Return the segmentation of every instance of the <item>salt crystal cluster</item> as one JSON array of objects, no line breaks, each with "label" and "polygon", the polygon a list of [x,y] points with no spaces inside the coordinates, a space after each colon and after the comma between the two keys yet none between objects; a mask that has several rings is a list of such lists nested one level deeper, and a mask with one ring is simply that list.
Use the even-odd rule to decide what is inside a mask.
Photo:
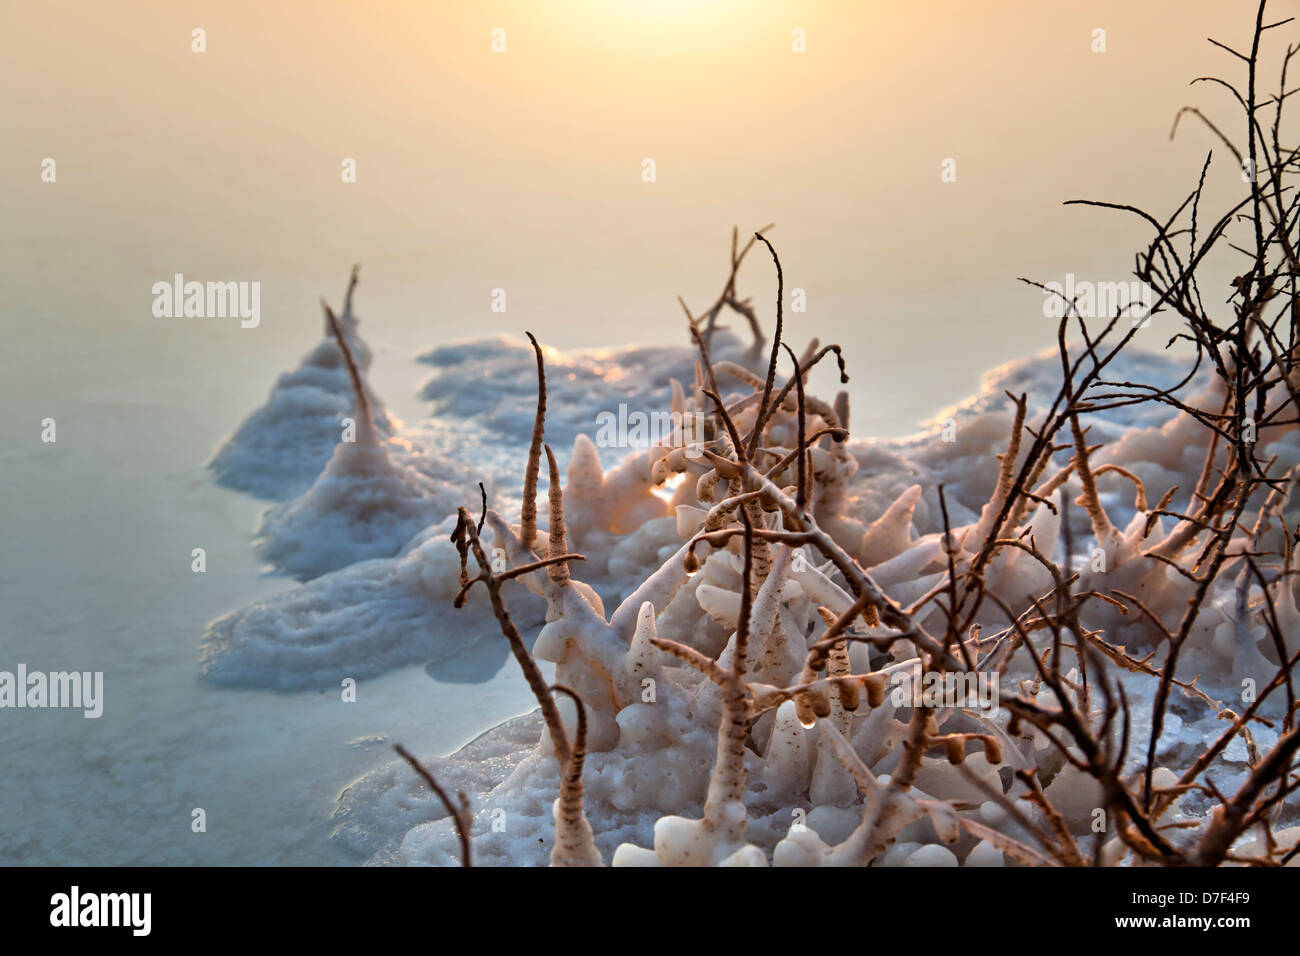
[{"label": "salt crystal cluster", "polygon": [[[1197,487],[1209,435],[1183,415],[1144,408],[1097,417],[1039,463],[1023,494],[1013,493],[1035,421],[1055,390],[1054,355],[1014,365],[989,380],[980,395],[912,439],[866,442],[848,438],[848,396],[828,402],[803,392],[808,369],[839,350],[811,343],[774,382],[778,354],[736,349],[715,355],[696,326],[700,355],[689,379],[654,383],[675,422],[709,421],[702,438],[684,428],[611,464],[589,435],[576,431],[565,469],[544,441],[547,389],[542,385],[516,522],[483,501],[462,469],[437,478],[395,456],[367,413],[364,440],[338,448],[304,496],[265,517],[260,547],[271,562],[311,583],[211,625],[204,664],[213,679],[293,687],[345,671],[363,676],[439,653],[451,623],[478,640],[498,640],[508,605],[512,646],[542,709],[490,731],[459,754],[425,761],[446,788],[470,793],[475,863],[507,865],[983,866],[1051,864],[1035,834],[1054,830],[1067,850],[1117,863],[1133,857],[1115,833],[1094,828],[1103,796],[1042,729],[966,698],[922,703],[911,691],[938,667],[1054,708],[1062,703],[1032,669],[1005,612],[1025,615],[1056,586],[1052,564],[1077,571],[1071,593],[1120,592],[1132,600],[1088,603],[1082,626],[1106,637],[1112,678],[1123,683],[1138,734],[1159,682],[1149,661],[1161,638],[1149,618],[1177,620],[1206,531],[1170,502]],[[1172,786],[1198,742],[1214,734],[1243,680],[1269,681],[1279,660],[1261,615],[1276,613],[1292,654],[1300,623],[1289,576],[1262,588],[1242,573],[1221,576],[1185,652],[1194,683],[1179,683],[1152,772],[1156,787]],[[449,865],[460,860],[454,821],[410,776],[386,767],[350,786],[338,810],[338,837],[378,860]],[[936,645],[951,569],[977,566],[990,596],[956,645]],[[1296,516],[1287,495],[1276,496],[1235,544],[1278,551]],[[517,363],[522,350],[497,343],[437,360],[470,376],[497,351]],[[1300,441],[1294,427],[1261,436],[1284,470],[1300,463]],[[1182,794],[1162,811],[1163,823],[1203,820],[1207,803]],[[1064,647],[1065,696],[1078,707],[1086,659]],[[1228,749],[1218,759],[1224,788],[1248,772],[1247,756]],[[549,477],[540,527],[537,490],[544,457]],[[1174,363],[1133,358],[1172,381]],[[553,664],[555,691],[547,691],[536,660]],[[355,405],[367,405],[357,362],[353,369]],[[548,387],[553,409],[567,386],[563,376]],[[1207,379],[1202,406],[1222,400]],[[1266,750],[1271,735],[1259,727],[1252,745]],[[1043,796],[1011,785],[1031,778]],[[656,359],[680,367],[679,351]],[[1142,773],[1139,753],[1125,772]]]},{"label": "salt crystal cluster", "polygon": [[[340,440],[340,419],[353,413],[354,402],[353,387],[339,343],[326,321],[323,339],[291,370],[280,375],[263,406],[256,410],[222,443],[207,464],[220,485],[272,501],[286,500],[307,490],[333,454]],[[359,321],[353,313],[353,295],[358,279],[354,268],[339,321],[359,371],[367,371],[373,357],[358,332]],[[384,437],[393,433],[397,426],[376,396],[367,393],[376,429]]]}]

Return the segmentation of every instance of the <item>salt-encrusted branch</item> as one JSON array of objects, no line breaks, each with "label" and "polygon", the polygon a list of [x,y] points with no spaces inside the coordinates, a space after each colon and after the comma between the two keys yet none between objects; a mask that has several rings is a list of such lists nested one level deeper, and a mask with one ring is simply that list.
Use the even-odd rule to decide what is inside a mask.
[{"label": "salt-encrusted branch", "polygon": [[[827,629],[817,641],[809,647],[799,679],[800,684],[811,684],[815,679],[815,675],[827,666],[830,655],[837,649],[845,646],[843,634],[853,621],[869,607],[873,607],[867,594],[860,594],[849,609],[833,620],[827,622]],[[800,720],[806,724],[811,724],[815,716],[806,704],[797,704]],[[829,609],[819,608],[819,611],[825,612]]]},{"label": "salt-encrusted branch", "polygon": [[528,460],[525,475],[521,508],[520,533],[521,545],[525,551],[531,550],[536,537],[536,497],[546,411],[546,388],[544,359],[541,347],[531,332],[526,332],[535,352],[538,374],[538,393],[537,408],[530,443]]},{"label": "salt-encrusted branch", "polygon": [[1026,412],[1026,397],[1006,393],[1016,408],[1007,449],[998,455],[999,469],[994,491],[989,501],[985,506],[979,520],[970,532],[967,549],[973,553],[982,548],[986,543],[988,538],[999,529],[998,521],[1003,512],[1003,506],[1007,504],[1016,496],[1018,489],[1015,479],[1015,469],[1020,447]]},{"label": "salt-encrusted branch", "polygon": [[715,763],[704,808],[704,825],[723,833],[731,842],[741,842],[745,827],[743,800],[746,782],[745,759],[745,743],[749,735],[748,701],[743,682],[747,664],[751,606],[751,579],[753,567],[752,528],[743,509],[739,516],[745,530],[742,581],[740,593],[740,607],[733,647],[733,658],[722,693],[722,716],[718,734]]},{"label": "salt-encrusted branch", "polygon": [[340,349],[352,386],[356,408],[358,445],[373,446],[378,443],[378,439],[371,408],[360,373],[340,324],[329,305],[322,300],[327,321]]},{"label": "salt-encrusted branch", "polygon": [[355,289],[358,283],[359,271],[359,264],[354,264],[351,269],[349,281],[346,289],[344,301],[342,318],[346,321],[355,323],[355,317],[353,311],[353,297]]},{"label": "salt-encrusted branch", "polygon": [[719,686],[724,687],[728,684],[730,672],[715,661],[694,648],[673,640],[655,637],[650,642],[657,648],[681,660]]},{"label": "salt-encrusted branch", "polygon": [[[563,492],[557,463],[550,445],[545,445],[545,451],[548,462],[549,478],[549,488],[548,492],[550,509],[549,524],[549,556],[564,555],[567,551],[567,546],[563,507]],[[567,563],[561,561],[551,563],[548,569],[548,574],[552,582],[560,586],[569,581],[570,575]]]},{"label": "salt-encrusted branch", "polygon": [[492,572],[491,563],[482,545],[475,525],[466,509],[462,506],[458,511],[458,523],[451,537],[460,554],[463,581],[468,579],[465,568],[468,554],[472,552],[480,570],[480,576],[475,580],[482,580],[488,592],[494,613],[530,688],[539,705],[558,760],[562,766],[568,763],[571,751],[566,730],[548,686],[507,609],[501,594],[501,583],[497,575]]},{"label": "salt-encrusted branch", "polygon": [[1279,786],[1285,786],[1285,776],[1289,773],[1300,745],[1300,727],[1281,737],[1260,763],[1256,766],[1233,798],[1214,810],[1211,820],[1196,849],[1196,863],[1208,866],[1218,865],[1224,858],[1232,845],[1250,823],[1250,813],[1268,785],[1277,781]]},{"label": "salt-encrusted branch", "polygon": [[585,706],[577,693],[566,685],[554,684],[550,690],[566,695],[574,702],[577,712],[577,723],[570,756],[562,772],[560,792],[555,811],[556,830],[555,841],[551,855],[551,866],[602,866],[602,860],[595,846],[593,833],[583,809],[584,788],[582,778],[587,736],[587,718]]},{"label": "salt-encrusted branch", "polygon": [[783,328],[783,273],[778,256],[770,242],[759,232],[754,236],[766,246],[773,259],[777,272],[778,284],[776,310],[776,321],[771,352],[764,386],[758,409],[754,428],[750,436],[747,449],[748,454],[751,458],[757,448],[767,418],[771,411],[769,404],[773,387]]},{"label": "salt-encrusted branch", "polygon": [[[739,268],[745,257],[754,244],[755,238],[751,237],[742,249],[737,250],[738,238],[738,229],[733,227],[732,235],[731,262],[729,276],[722,292],[716,301],[703,315],[706,326],[705,331],[705,340],[710,339],[714,330],[717,316],[724,305],[729,305],[734,301],[736,277]],[[741,312],[749,321],[755,338],[755,348],[761,347],[763,339],[761,331],[752,312],[747,313]],[[757,231],[762,234],[772,228],[774,224],[769,223]],[[683,301],[681,306],[690,314]],[[691,324],[695,326],[695,319],[691,317]]]},{"label": "salt-encrusted branch", "polygon": [[1139,476],[1129,470],[1117,464],[1109,463],[1096,468],[1093,472],[1094,479],[1111,472],[1117,473],[1131,482],[1135,487],[1135,510],[1146,513],[1148,509],[1144,484]]},{"label": "salt-encrusted branch", "polygon": [[781,342],[794,364],[794,372],[792,379],[796,385],[797,407],[797,437],[796,448],[797,480],[796,507],[801,510],[806,509],[808,499],[807,472],[806,431],[805,399],[802,374],[798,360],[793,351],[787,344]]},{"label": "salt-encrusted branch", "polygon": [[1070,425],[1077,451],[1074,461],[1083,490],[1077,503],[1083,506],[1092,522],[1094,534],[1099,544],[1104,545],[1113,539],[1117,533],[1101,503],[1090,464],[1087,444],[1076,413],[1070,416]]},{"label": "salt-encrusted branch", "polygon": [[401,744],[395,744],[394,749],[432,789],[455,822],[461,847],[462,866],[471,867],[471,842],[470,838],[472,819],[469,799],[462,790],[457,793],[458,803],[453,803],[449,795],[430,772],[408,751]]}]

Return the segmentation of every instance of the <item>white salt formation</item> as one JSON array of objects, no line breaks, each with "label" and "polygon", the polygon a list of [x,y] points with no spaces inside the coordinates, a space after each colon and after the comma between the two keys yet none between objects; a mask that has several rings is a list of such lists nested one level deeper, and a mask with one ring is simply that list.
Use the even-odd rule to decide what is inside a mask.
[{"label": "white salt formation", "polygon": [[[398,559],[362,561],[218,618],[209,625],[203,639],[203,674],[215,683],[289,690],[303,688],[338,687],[341,678],[365,679],[402,666],[440,661],[466,651],[483,639],[501,640],[489,608],[478,605],[467,608],[449,623],[449,609],[457,591],[458,557],[447,537],[454,521],[426,529]],[[528,596],[517,584],[507,590],[523,624],[531,626],[541,622],[541,606],[531,615],[522,599]]]},{"label": "white salt formation", "polygon": [[[472,861],[489,865],[798,865],[975,866],[1283,860],[1299,829],[1294,801],[1269,799],[1275,773],[1300,746],[1287,706],[1293,690],[1280,665],[1300,655],[1289,531],[1299,518],[1289,492],[1300,457],[1295,425],[1262,425],[1250,445],[1272,483],[1229,482],[1235,445],[1169,403],[1121,401],[1095,410],[1116,388],[1067,347],[990,374],[979,394],[907,440],[850,441],[848,401],[804,394],[810,369],[840,350],[813,342],[798,357],[782,339],[781,310],[765,367],[754,350],[712,354],[708,328],[734,296],[734,272],[726,291],[704,322],[690,321],[699,356],[685,378],[654,371],[683,365],[680,351],[604,355],[601,377],[637,361],[676,424],[649,447],[622,448],[620,457],[578,432],[564,470],[546,441],[547,409],[563,408],[571,385],[595,432],[601,388],[566,371],[589,360],[549,355],[533,340],[539,390],[529,429],[520,416],[518,348],[497,342],[446,351],[433,399],[459,424],[474,417],[455,405],[458,380],[486,402],[502,447],[528,445],[517,523],[460,480],[439,484],[425,472],[448,453],[418,443],[456,440],[433,422],[407,434],[405,458],[371,431],[349,451],[343,447],[297,510],[278,513],[274,541],[301,541],[276,560],[295,574],[341,567],[304,586],[213,622],[206,639],[204,669],[214,681],[292,688],[434,659],[476,640],[500,641],[523,672],[540,710],[493,729],[453,756],[424,761],[445,791],[470,794]],[[379,862],[454,864],[465,854],[453,819],[404,763],[381,769],[348,787],[337,812],[337,837]],[[1106,378],[1167,391],[1186,376],[1172,359],[1128,353],[1107,360]],[[1205,373],[1181,386],[1188,408],[1225,408],[1221,378]],[[394,556],[342,567],[352,555],[380,546]],[[537,517],[543,457],[547,468],[544,528]],[[366,398],[354,366],[356,404]]]},{"label": "white salt formation", "polygon": [[[307,490],[327,463],[340,439],[342,418],[349,416],[354,402],[352,384],[340,349],[327,321],[323,340],[292,370],[282,374],[272,388],[266,403],[255,411],[219,447],[208,463],[219,485],[269,500],[284,500]],[[371,352],[359,335],[352,303],[358,274],[354,267],[339,320],[358,368],[363,372],[371,366]],[[369,398],[375,428],[385,438],[396,428],[378,398],[371,394]]]},{"label": "white salt formation", "polygon": [[[463,558],[457,606],[491,605],[542,711],[484,735],[463,753],[426,763],[445,788],[471,793],[474,861],[484,864],[999,866],[1223,860],[1227,853],[1281,858],[1278,844],[1261,844],[1243,823],[1262,775],[1295,750],[1277,665],[1296,651],[1297,607],[1289,574],[1247,577],[1244,554],[1287,554],[1290,469],[1300,458],[1295,427],[1273,429],[1258,440],[1285,479],[1272,493],[1252,495],[1242,531],[1217,533],[1211,431],[1168,409],[1081,417],[1061,406],[1060,356],[1007,369],[949,422],[906,442],[847,442],[848,400],[825,403],[802,392],[808,370],[831,351],[811,344],[778,390],[775,344],[767,378],[710,357],[704,342],[691,389],[674,389],[673,410],[710,419],[707,437],[694,443],[677,434],[605,471],[587,438],[577,437],[564,485],[549,447],[549,531],[537,529],[534,504],[542,449],[543,380],[519,523],[462,508],[452,537]],[[350,787],[339,810],[339,837],[383,862],[454,864],[461,858],[453,823],[411,777],[384,769]],[[1208,580],[1210,596],[1179,645],[1180,669],[1165,671],[1163,630],[1185,613],[1196,583],[1189,575],[1226,545],[1226,572]],[[546,621],[527,652],[524,634],[505,612],[514,581],[546,601]],[[1195,780],[1207,771],[1243,814],[1223,810]],[[394,818],[381,809],[423,800],[430,823]],[[1127,722],[1131,748],[1115,752],[1116,734],[1090,728]],[[997,409],[992,386],[1030,386]],[[557,694],[548,689],[533,658],[554,663]],[[1201,382],[1199,407],[1221,407],[1212,383]],[[1107,797],[1100,779],[1120,781],[1125,798]],[[1243,678],[1262,690],[1242,703]]]},{"label": "white salt formation", "polygon": [[[499,640],[496,624],[486,610],[473,605],[453,618],[458,639],[447,633],[447,603],[456,592],[457,560],[443,526],[459,505],[479,495],[475,480],[483,480],[490,493],[499,480],[517,481],[517,458],[532,432],[533,413],[522,419],[502,413],[503,395],[526,391],[535,404],[533,346],[490,340],[451,347],[438,379],[448,394],[476,394],[488,378],[493,402],[476,416],[457,408],[450,419],[422,422],[381,445],[382,456],[361,443],[340,443],[326,469],[306,494],[264,513],[255,543],[268,562],[310,583],[225,615],[210,624],[203,638],[204,675],[219,683],[287,689],[334,684],[343,676],[367,678],[397,667],[436,660],[484,638]],[[643,566],[662,560],[659,549],[680,547],[671,507],[643,481],[618,512],[634,528],[648,518],[647,532],[635,538],[585,519],[580,503],[573,511],[596,587],[605,599],[616,600],[638,584]],[[555,403],[553,413],[573,431],[594,422],[601,410],[619,407],[648,408],[672,390],[674,372],[692,369],[692,349],[676,347],[619,351],[604,356],[605,369],[637,369],[636,377],[620,372],[611,384],[584,374],[580,388],[566,379],[565,401]],[[574,467],[586,482],[618,496],[621,481],[636,483],[635,470],[650,448],[605,475],[591,440],[584,435],[578,443]],[[512,612],[527,623],[541,620],[545,604],[512,584]],[[727,355],[742,359],[746,351],[736,337],[720,331],[715,337]],[[590,356],[559,357],[561,369],[590,368]],[[635,394],[630,381],[667,382],[662,389]],[[520,374],[519,354],[527,355],[529,379]],[[495,499],[518,508],[518,493]],[[459,440],[468,431],[490,440]],[[606,457],[625,454],[627,449],[609,448]],[[483,466],[471,474],[461,461]],[[492,549],[492,527],[484,535]]]},{"label": "white salt formation", "polygon": [[[429,454],[474,461],[481,472],[501,484],[507,494],[516,496],[520,447],[528,443],[535,416],[534,351],[528,341],[501,337],[451,343],[423,351],[417,359],[434,367],[435,371],[420,387],[420,397],[432,403],[431,418],[408,431],[405,436]],[[561,352],[549,348],[546,353],[552,379],[564,385],[547,414],[547,430],[554,448],[570,448],[579,434],[588,436],[604,467],[619,465],[631,445],[647,449],[656,442],[650,439],[655,423],[645,423],[647,410],[658,410],[676,382],[691,381],[696,359],[695,350],[680,346],[634,346],[626,348]],[[713,351],[721,357],[743,365],[760,365],[765,359],[729,331],[719,328],[712,337]],[[642,420],[644,436],[623,434],[632,441],[608,441],[618,429],[601,430],[605,419],[617,424],[621,405],[630,418]]]},{"label": "white salt formation", "polygon": [[405,445],[397,440],[383,440],[375,427],[364,382],[350,352],[342,326],[326,304],[325,311],[348,369],[356,404],[354,433],[339,442],[323,472],[304,495],[263,512],[253,542],[259,553],[275,567],[303,580],[367,559],[394,556],[414,535],[444,516],[466,498],[474,485],[465,467],[453,461],[445,462],[433,476],[402,462]]}]

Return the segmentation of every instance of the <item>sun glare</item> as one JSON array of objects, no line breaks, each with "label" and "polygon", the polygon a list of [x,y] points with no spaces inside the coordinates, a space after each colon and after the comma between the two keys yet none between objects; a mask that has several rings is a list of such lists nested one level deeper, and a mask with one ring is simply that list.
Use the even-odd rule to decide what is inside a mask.
[{"label": "sun glare", "polygon": [[771,6],[757,6],[738,0],[568,0],[560,3],[544,5],[545,19],[553,25],[570,24],[587,43],[627,51],[636,50],[640,45],[629,40],[640,40],[642,48],[651,39],[655,49],[681,52],[731,47],[742,37],[767,28],[781,16],[780,10]]}]

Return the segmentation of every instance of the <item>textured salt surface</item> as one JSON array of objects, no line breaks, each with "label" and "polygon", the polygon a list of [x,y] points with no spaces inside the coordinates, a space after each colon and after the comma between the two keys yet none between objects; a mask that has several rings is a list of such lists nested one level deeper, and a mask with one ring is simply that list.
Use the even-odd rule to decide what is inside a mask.
[{"label": "textured salt surface", "polygon": [[[496,634],[496,624],[478,603],[449,620],[459,561],[443,530],[432,531],[461,505],[477,507],[482,480],[496,509],[517,511],[522,472],[536,408],[536,363],[529,344],[498,339],[441,347],[424,355],[441,370],[421,389],[437,408],[437,416],[402,431],[385,445],[390,461],[376,465],[366,449],[336,442],[328,467],[303,495],[268,509],[260,520],[254,542],[259,554],[274,566],[311,583],[222,616],[210,625],[203,639],[203,673],[219,683],[287,689],[328,683],[339,675],[360,677],[452,655],[459,646]],[[639,409],[666,404],[674,377],[694,376],[691,350],[666,347],[609,352],[599,359],[584,353],[548,355],[548,372],[556,394],[548,411],[548,441],[596,430],[597,415],[624,403]],[[608,557],[596,576],[629,582],[639,567],[633,555],[618,554],[608,576]],[[719,356],[745,356],[738,340],[722,332],[714,339]],[[515,612],[527,619],[531,600],[540,619],[542,605],[519,588]],[[270,452],[287,460],[303,451],[299,445]],[[306,456],[286,469],[303,474],[313,466]],[[602,457],[612,465],[627,449],[608,448]],[[599,585],[614,597],[617,581]],[[296,429],[297,423],[286,419],[276,428]],[[561,459],[567,458],[566,445],[555,445]],[[351,415],[350,393],[344,413]]]},{"label": "textured salt surface", "polygon": [[[326,327],[323,339],[291,370],[279,375],[264,405],[252,413],[217,449],[207,464],[221,486],[277,502],[307,491],[330,459],[340,439],[343,419],[354,414],[353,388],[338,345]],[[342,321],[357,363],[363,373],[371,364],[371,352],[356,332],[356,323],[345,313]],[[386,437],[396,428],[376,394],[368,393],[377,429]]]},{"label": "textured salt surface", "polygon": [[[507,517],[516,507],[536,399],[534,356],[526,343],[494,340],[445,346],[421,356],[438,370],[421,391],[436,415],[393,436],[393,467],[364,462],[336,486],[328,469],[308,495],[264,515],[261,548],[277,565],[314,581],[215,620],[205,637],[204,671],[216,683],[286,688],[336,684],[341,675],[364,678],[413,663],[450,662],[467,647],[503,641],[481,594],[452,611],[459,564],[447,537],[456,505],[476,507],[475,476],[493,489],[491,505]],[[598,448],[587,440],[604,411],[667,408],[672,379],[692,380],[694,355],[689,349],[658,348],[571,355],[548,353],[548,437],[567,471],[566,509],[571,547],[589,558],[573,572],[612,609],[680,547],[691,521],[645,484],[648,465],[633,448]],[[933,582],[930,538],[939,530],[937,488],[943,483],[954,528],[975,524],[991,493],[1014,414],[1005,392],[1026,393],[1031,423],[1055,394],[1060,373],[1054,351],[992,371],[976,394],[905,439],[852,441],[841,519],[869,524],[907,502],[901,526],[862,548],[883,560],[871,573],[897,600],[914,600]],[[586,769],[587,809],[604,860],[655,861],[642,847],[659,846],[656,821],[668,814],[697,815],[715,748],[718,711],[713,688],[679,667],[664,672],[665,692],[658,706],[626,705],[617,713],[616,747],[590,753]],[[815,863],[859,823],[856,790],[832,760],[820,725],[805,732],[786,705],[763,728],[771,743],[765,759],[751,754],[745,840],[779,863]],[[476,857],[485,864],[545,864],[553,838],[558,765],[538,740],[538,719],[534,714],[490,730],[459,753],[429,763],[444,785],[473,795]],[[342,796],[336,818],[338,840],[379,862],[452,864],[458,851],[450,820],[402,765],[392,763],[361,779]],[[1174,484],[1191,487],[1203,453],[1191,431],[1163,406],[1143,404],[1089,417],[1089,443],[1105,443],[1096,463],[1117,462],[1143,478],[1152,499]],[[720,552],[658,612],[659,633],[722,654],[736,614],[727,597],[740,579]],[[1229,698],[1240,675],[1266,672],[1257,632],[1241,646],[1229,616],[1202,629],[1186,661],[1203,689]],[[1001,863],[1001,854],[967,836],[946,850],[929,819],[910,825],[881,860],[886,866]],[[1218,720],[1206,705],[1177,698],[1157,751],[1158,763],[1179,768]],[[1175,381],[1180,367],[1161,356],[1132,352],[1108,370],[1112,378],[1164,385]],[[1082,827],[1096,801],[1088,782],[1066,770],[1054,778],[1048,793]],[[899,751],[889,749],[889,707],[853,723],[855,749],[886,746],[872,771],[887,774]],[[916,788],[934,799],[981,800],[938,759],[927,758]],[[1129,483],[1103,478],[1102,501],[1121,530],[1136,515]],[[513,583],[507,601],[526,636],[543,624],[544,602]],[[995,578],[1018,595],[1040,591],[1039,569],[1010,560]],[[1138,740],[1146,733],[1152,681],[1125,676]],[[1239,781],[1246,767],[1244,746],[1235,745],[1219,760],[1214,779],[1225,790]],[[374,484],[391,517],[380,523],[348,502]],[[1264,449],[1285,467],[1300,461],[1300,441],[1293,432]],[[1098,545],[1084,511],[1068,512],[1080,554]],[[805,576],[787,586],[785,621],[798,617],[804,589],[823,586]],[[1041,507],[1031,522],[1045,540],[1056,540],[1056,519]],[[543,659],[565,654],[547,626],[535,652]],[[965,766],[996,785],[996,770],[974,754]],[[733,341],[714,351],[754,365],[754,356]],[[1205,810],[1193,794],[1168,819]],[[350,564],[352,558],[401,547],[396,556]],[[511,546],[489,522],[484,543]],[[808,831],[790,830],[794,811],[806,813]],[[986,822],[1008,828],[991,805],[983,811]],[[431,508],[404,513],[393,501]],[[1262,728],[1256,739],[1266,749],[1272,735]],[[1106,621],[1121,636],[1126,622]]]},{"label": "textured salt surface", "polygon": [[[477,507],[477,480],[487,477],[492,506],[506,514],[516,510],[536,400],[535,360],[528,344],[499,339],[441,347],[424,356],[439,366],[439,374],[422,388],[427,397],[436,396],[439,416],[404,430],[396,440],[409,469],[455,476],[438,484],[430,500],[413,499],[411,513],[378,529],[358,515],[352,495],[366,495],[364,473],[311,507],[311,516],[288,532],[283,519],[302,499],[269,510],[262,527],[280,525],[280,536],[263,536],[261,551],[314,576],[327,567],[342,569],[216,620],[204,637],[204,672],[223,683],[284,688],[316,684],[335,674],[368,675],[449,655],[460,640],[494,639],[495,623],[476,614],[480,601],[457,613],[448,609],[458,566],[452,546],[430,528],[446,519],[460,504]],[[972,469],[971,462],[991,462],[1004,447],[1013,415],[1003,391],[1028,393],[1031,413],[1054,394],[1060,376],[1055,353],[1044,353],[989,373],[978,394],[938,417],[926,430],[905,439],[853,441],[850,446],[859,464],[846,514],[854,519],[873,520],[912,483],[923,488],[912,522],[917,535],[938,531],[937,486],[944,483],[954,525],[972,520],[992,489],[995,471]],[[606,352],[599,361],[586,356],[548,355],[548,376],[553,386],[546,432],[564,468],[571,456],[562,436],[596,431],[597,415],[623,402],[636,409],[666,406],[671,376],[692,374],[693,354],[687,347]],[[612,605],[621,600],[660,553],[681,543],[667,523],[649,526],[638,535],[576,542],[589,557],[581,575]],[[1138,440],[1171,416],[1167,408],[1122,409],[1094,426],[1097,441]],[[1151,382],[1173,382],[1177,368],[1162,357],[1136,352],[1117,363],[1116,379],[1140,372]],[[1130,460],[1129,466],[1153,483],[1153,498],[1179,479],[1161,463]],[[1131,492],[1118,482],[1102,490],[1123,521],[1132,515]],[[458,638],[441,637],[436,623],[454,612]],[[956,442],[935,440],[946,418],[956,421]],[[521,592],[515,612],[526,616],[541,603]],[[1300,444],[1291,440],[1272,451],[1300,461]],[[401,554],[349,568],[349,560],[371,558],[375,549]],[[1073,512],[1081,541],[1090,534],[1082,509]],[[607,463],[619,461],[627,449],[598,449]],[[635,369],[608,382],[597,373]],[[719,353],[744,354],[733,339]],[[1169,443],[1149,442],[1163,455]],[[647,382],[639,395],[632,385]]]},{"label": "textured salt surface", "polygon": [[402,442],[388,442],[373,446],[345,442],[338,445],[325,469],[305,494],[268,509],[261,516],[252,541],[260,556],[275,568],[304,581],[370,558],[393,557],[418,533],[455,510],[461,503],[472,500],[478,488],[470,468],[453,460],[410,462]]}]

